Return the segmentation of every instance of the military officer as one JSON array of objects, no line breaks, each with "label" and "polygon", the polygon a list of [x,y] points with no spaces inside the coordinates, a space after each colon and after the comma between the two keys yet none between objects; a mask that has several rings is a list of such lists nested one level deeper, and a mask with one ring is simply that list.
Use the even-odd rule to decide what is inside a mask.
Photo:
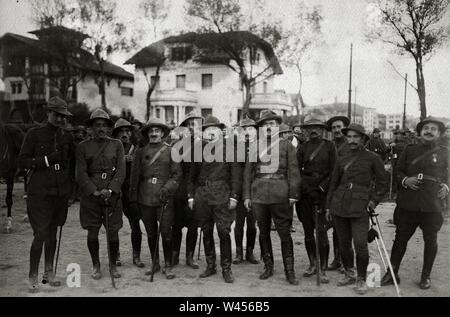
[{"label": "military officer", "polygon": [[[432,286],[430,276],[438,248],[437,241],[437,235],[443,223],[443,214],[445,200],[449,193],[448,180],[448,148],[442,145],[439,139],[445,132],[445,127],[442,122],[432,117],[428,117],[419,123],[416,128],[418,134],[421,138],[419,144],[412,144],[407,146],[400,157],[395,169],[395,174],[400,187],[397,198],[397,207],[394,214],[394,223],[396,227],[395,240],[391,252],[391,261],[396,278],[399,284],[398,270],[407,247],[408,242],[418,227],[422,228],[424,243],[424,259],[419,287],[423,289],[428,289]],[[383,278],[381,284],[388,285],[393,283],[392,277],[387,273]]]},{"label": "military officer", "polygon": [[[331,215],[336,230],[337,230],[342,259],[345,271],[345,275],[338,281],[338,286],[344,286],[356,283],[356,292],[361,295],[366,293],[367,289],[366,280],[367,268],[369,261],[368,243],[369,215],[368,210],[374,210],[388,189],[388,179],[380,157],[364,148],[364,144],[369,137],[361,125],[352,123],[341,131],[346,135],[350,149],[350,154],[339,158],[331,178],[330,187],[327,197],[326,217],[331,221]],[[354,254],[352,248],[352,239],[355,246],[357,274],[355,277],[354,266]]]},{"label": "military officer", "polygon": [[[142,269],[145,265],[140,258],[142,237],[142,233],[140,227],[140,213],[135,209],[130,208],[129,192],[130,190],[130,181],[131,167],[137,147],[132,142],[132,135],[133,127],[130,122],[122,118],[119,118],[116,123],[112,132],[112,137],[121,141],[124,148],[126,167],[126,176],[122,186],[121,197],[123,209],[123,212],[128,219],[130,225],[131,231],[132,257],[134,265]],[[120,260],[120,253],[119,251],[116,263],[117,267],[121,265]]]},{"label": "military officer", "polygon": [[171,146],[162,140],[169,135],[169,127],[156,118],[150,118],[146,125],[142,128],[141,132],[145,146],[137,150],[132,164],[130,184],[130,202],[133,203],[133,209],[139,210],[147,232],[148,242],[152,259],[152,269],[145,275],[150,275],[160,269],[159,260],[159,252],[157,243],[158,223],[159,223],[162,240],[165,265],[163,271],[167,279],[174,279],[175,275],[172,270],[172,228],[174,219],[173,202],[173,197],[181,179],[181,166],[173,160],[171,154]]},{"label": "military officer", "polygon": [[180,135],[182,143],[187,136],[190,140],[189,147],[185,148],[187,153],[183,153],[183,159],[181,163],[182,173],[182,177],[174,198],[174,212],[173,241],[173,264],[177,265],[179,261],[180,250],[182,241],[182,231],[183,227],[187,227],[186,240],[186,264],[193,269],[199,269],[198,265],[194,260],[195,249],[198,236],[198,223],[193,210],[188,209],[187,184],[191,166],[194,161],[194,143],[201,142],[201,127],[205,119],[194,112],[190,112],[181,123],[179,127],[189,129],[189,135]]},{"label": "military officer", "polygon": [[[252,264],[256,264],[260,263],[255,258],[253,252],[255,245],[257,229],[256,228],[256,220],[252,210],[248,210],[246,209],[242,200],[240,200],[237,206],[236,213],[236,221],[234,230],[234,234],[236,246],[236,257],[232,264],[241,264],[244,260],[243,245],[244,227],[245,223],[247,224],[246,229],[246,247],[245,260]],[[247,118],[240,121],[239,125],[240,129],[239,142],[243,142],[246,154],[245,161],[248,161],[248,155],[250,143],[257,141],[257,126],[255,121],[249,118]],[[240,162],[242,171],[244,171],[245,166],[245,162]]]},{"label": "military officer", "polygon": [[[123,144],[118,140],[108,137],[108,133],[114,124],[104,110],[98,108],[91,115],[86,125],[91,129],[93,138],[79,144],[76,151],[76,179],[81,190],[80,215],[81,226],[88,231],[87,244],[93,265],[92,278],[98,280],[102,277],[99,255],[99,244],[98,235],[102,224],[106,227],[110,242],[110,271],[112,276],[116,278],[121,277],[116,267],[116,261],[119,248],[119,237],[118,232],[122,226],[122,207],[120,196],[122,185],[126,176],[126,168]],[[107,214],[109,219],[106,223]]]},{"label": "military officer", "polygon": [[65,101],[57,97],[52,97],[48,102],[46,107],[48,122],[43,126],[31,129],[26,136],[18,158],[20,167],[30,170],[28,182],[27,214],[33,231],[34,238],[31,246],[30,255],[29,286],[32,293],[39,290],[38,275],[39,264],[43,246],[45,247],[45,261],[43,281],[55,287],[60,286],[61,282],[55,278],[53,265],[57,239],[57,227],[65,224],[68,208],[68,200],[70,195],[74,170],[74,147],[73,138],[71,134],[62,130],[66,123],[66,118],[73,115],[69,112]]},{"label": "military officer", "polygon": [[[203,233],[203,240],[207,266],[206,270],[199,277],[206,278],[216,273],[216,256],[214,238],[214,224],[216,224],[220,242],[220,254],[223,279],[227,283],[233,283],[234,279],[231,271],[232,255],[230,232],[231,226],[235,219],[235,211],[242,188],[240,164],[233,162],[227,162],[225,158],[227,151],[222,131],[226,126],[215,117],[210,115],[203,126],[204,150],[204,156],[201,162],[195,162],[191,167],[188,186],[188,203],[191,210],[195,209],[196,216]],[[206,151],[209,156],[205,156]],[[219,156],[223,152],[223,157]]]},{"label": "military officer", "polygon": [[[344,157],[350,153],[350,148],[348,144],[347,139],[343,133],[342,134],[342,129],[348,127],[350,121],[347,117],[343,116],[336,116],[329,119],[326,124],[328,129],[332,134],[334,144],[336,148],[338,157]],[[340,269],[342,265],[339,248],[338,236],[334,227],[333,229],[333,246],[334,258],[331,264],[329,265],[328,270],[332,271]]]},{"label": "military officer", "polygon": [[[304,273],[304,277],[309,277],[315,274],[320,274],[320,279],[323,284],[329,282],[325,272],[328,267],[329,245],[327,234],[327,229],[331,226],[326,222],[324,212],[319,213],[318,233],[319,247],[319,259],[316,259],[316,249],[314,232],[315,226],[315,208],[317,208],[317,212],[324,211],[324,205],[330,179],[337,158],[336,149],[333,143],[323,138],[324,131],[327,127],[324,123],[315,118],[312,118],[304,123],[303,127],[308,133],[309,140],[302,145],[297,152],[298,163],[302,179],[300,209],[297,211],[299,219],[302,223],[305,235],[305,247],[310,261],[310,265]],[[320,267],[316,267],[316,260]]]},{"label": "military officer", "polygon": [[[293,241],[291,235],[290,228],[292,217],[289,207],[296,203],[299,198],[298,190],[300,178],[295,149],[289,141],[278,138],[277,131],[283,119],[271,110],[263,110],[257,124],[260,129],[258,138],[267,138],[267,147],[259,149],[256,163],[250,161],[245,166],[243,190],[243,195],[245,207],[254,212],[260,232],[260,245],[264,266],[264,272],[260,275],[260,279],[268,279],[273,275],[274,263],[270,231],[271,219],[273,219],[280,238],[285,275],[288,282],[293,285],[298,285],[298,281],[295,276]],[[274,168],[270,167],[274,160],[278,163]],[[266,159],[270,151],[270,160]],[[275,159],[274,155],[278,155]]]},{"label": "military officer", "polygon": [[386,155],[388,151],[388,149],[385,144],[383,140],[382,141],[380,132],[381,133],[380,129],[376,128],[373,131],[372,136],[369,141],[368,141],[366,146],[368,150],[374,152],[380,156],[380,157],[383,161],[386,159]]}]

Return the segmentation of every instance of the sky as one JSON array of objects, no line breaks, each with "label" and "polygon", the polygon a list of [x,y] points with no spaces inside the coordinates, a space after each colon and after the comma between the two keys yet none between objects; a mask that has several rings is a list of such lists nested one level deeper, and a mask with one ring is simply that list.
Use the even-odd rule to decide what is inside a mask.
[{"label": "sky", "polygon": [[[408,56],[398,56],[391,47],[381,43],[368,43],[364,34],[368,21],[367,16],[371,13],[368,0],[305,0],[308,5],[321,5],[323,20],[322,30],[325,44],[315,51],[309,63],[305,68],[303,90],[304,99],[307,104],[312,106],[324,103],[348,102],[350,45],[353,42],[353,102],[356,94],[356,102],[361,105],[374,108],[380,113],[401,113],[403,108],[404,81],[392,68],[388,62],[392,62],[402,74],[407,73],[412,83],[415,83],[415,67],[412,58]],[[450,44],[435,53],[430,60],[426,62],[424,71],[427,91],[427,105],[429,114],[450,117]],[[27,35],[28,31],[35,29],[30,20],[30,9],[26,0],[0,0],[0,36],[7,32]],[[275,87],[296,94],[299,81],[294,71],[284,68],[284,74],[276,79]],[[170,26],[176,29],[182,29],[184,21],[182,13],[183,0],[175,0],[169,19]],[[119,0],[119,11],[122,16],[132,20],[137,11],[139,0]],[[270,11],[288,14],[296,0],[267,0]],[[419,117],[419,104],[417,93],[408,86],[407,101],[407,114]],[[114,62],[120,65],[128,56],[120,54],[114,57]],[[444,19],[450,23],[450,12]]]}]

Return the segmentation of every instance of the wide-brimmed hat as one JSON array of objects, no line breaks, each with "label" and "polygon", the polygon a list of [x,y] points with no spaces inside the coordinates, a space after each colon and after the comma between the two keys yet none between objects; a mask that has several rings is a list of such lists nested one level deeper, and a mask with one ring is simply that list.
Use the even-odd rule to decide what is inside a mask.
[{"label": "wide-brimmed hat", "polygon": [[342,132],[345,136],[348,132],[349,131],[353,131],[358,133],[362,135],[367,139],[370,139],[369,135],[366,133],[365,129],[362,125],[354,123],[352,123],[347,127],[342,129]]},{"label": "wide-brimmed hat", "polygon": [[292,132],[291,128],[286,124],[281,124],[279,127],[279,131],[278,133],[280,134],[288,132]]},{"label": "wide-brimmed hat", "polygon": [[420,135],[422,129],[425,124],[429,123],[433,123],[437,124],[441,133],[441,134],[445,133],[446,128],[443,122],[434,117],[430,116],[429,116],[417,124],[416,128],[416,132]]},{"label": "wide-brimmed hat", "polygon": [[381,130],[378,128],[374,128],[373,132],[371,133],[381,133]]},{"label": "wide-brimmed hat", "polygon": [[214,116],[208,116],[208,117],[205,121],[202,127],[202,130],[204,130],[209,127],[217,127],[221,129],[222,130],[226,127],[225,124],[221,123],[218,118],[217,118]]},{"label": "wide-brimmed hat", "polygon": [[191,111],[191,112],[186,115],[186,116],[182,121],[179,126],[186,126],[187,121],[191,119],[200,119],[202,120],[202,124],[205,120],[206,119],[196,113],[195,111]]},{"label": "wide-brimmed hat", "polygon": [[283,122],[282,117],[276,114],[274,111],[270,110],[263,110],[264,111],[261,111],[260,118],[257,122],[257,125],[260,126],[266,121],[271,120],[276,120],[280,124]]},{"label": "wide-brimmed hat", "polygon": [[163,123],[161,119],[155,118],[150,118],[148,121],[141,130],[141,134],[145,137],[147,137],[148,131],[151,127],[158,127],[162,129],[164,134],[164,136],[166,136],[170,133],[170,129],[167,125]]},{"label": "wide-brimmed hat", "polygon": [[395,134],[399,134],[406,135],[406,130],[402,129],[395,129],[393,132],[394,136]]},{"label": "wide-brimmed hat", "polygon": [[348,117],[344,116],[337,116],[330,118],[326,123],[328,130],[331,131],[331,127],[334,122],[338,121],[342,121],[344,125],[344,127],[347,127],[350,123],[350,121]]},{"label": "wide-brimmed hat", "polygon": [[325,123],[318,119],[314,118],[309,118],[309,120],[305,121],[305,123],[300,126],[303,128],[313,127],[315,126],[320,127],[324,129],[327,129],[327,125]]},{"label": "wide-brimmed hat", "polygon": [[130,129],[131,131],[133,128],[132,124],[128,121],[122,118],[119,118],[116,122],[114,126],[114,128],[112,132],[112,136],[114,136],[118,133],[120,129],[125,127]]},{"label": "wide-brimmed hat", "polygon": [[95,110],[94,110],[90,117],[90,119],[86,121],[86,126],[91,127],[94,121],[98,119],[102,119],[106,121],[111,128],[112,126],[113,128],[114,124],[107,112],[102,109],[97,109]]},{"label": "wide-brimmed hat", "polygon": [[256,122],[253,119],[249,118],[245,118],[240,121],[238,126],[242,128],[246,127],[250,127],[252,126],[256,128],[257,126]]},{"label": "wide-brimmed hat", "polygon": [[68,110],[68,106],[67,104],[64,100],[59,97],[55,96],[55,97],[50,98],[45,107],[46,111],[52,111],[61,114],[65,116],[74,116]]}]

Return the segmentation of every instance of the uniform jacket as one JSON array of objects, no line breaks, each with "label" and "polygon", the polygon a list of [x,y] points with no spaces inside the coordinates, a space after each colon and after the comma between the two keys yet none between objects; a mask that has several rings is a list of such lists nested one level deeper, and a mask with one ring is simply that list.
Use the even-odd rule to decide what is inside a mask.
[{"label": "uniform jacket", "polygon": [[366,146],[368,150],[374,152],[380,156],[382,160],[385,160],[388,149],[386,146],[386,145],[383,140],[379,139],[376,139],[372,137],[367,144],[367,146]]},{"label": "uniform jacket", "polygon": [[[147,206],[160,206],[164,203],[160,199],[160,195],[163,188],[168,191],[169,195],[174,195],[181,179],[182,173],[181,168],[179,163],[175,163],[172,159],[171,152],[171,147],[167,144],[162,142],[158,144],[149,144],[138,149],[135,154],[131,169],[130,188],[130,202],[135,202]],[[163,149],[161,153],[151,166],[150,164],[152,160],[161,149]]]},{"label": "uniform jacket", "polygon": [[[226,162],[226,152],[225,141],[224,139],[223,162],[206,162],[203,158],[202,162],[195,162],[190,166],[189,178],[187,186],[188,198],[201,199],[205,201],[209,205],[221,205],[227,203],[231,197],[236,200],[241,199],[242,179],[242,173],[240,164],[236,162]],[[204,148],[208,143],[204,142],[202,146]]]},{"label": "uniform jacket", "polygon": [[347,155],[350,154],[350,148],[347,141],[346,137],[343,137],[339,139],[334,139],[333,143],[334,143],[336,148],[338,157],[342,157]]},{"label": "uniform jacket", "polygon": [[407,145],[406,141],[399,141],[401,142],[397,142],[392,148],[392,152],[393,156],[392,161],[394,168],[397,163],[401,155],[408,144]]},{"label": "uniform jacket", "polygon": [[243,199],[251,199],[253,203],[264,204],[282,204],[287,203],[289,199],[294,199],[299,200],[300,174],[296,154],[296,150],[289,140],[280,139],[279,146],[279,164],[278,169],[275,173],[271,174],[277,176],[281,174],[282,178],[277,177],[273,179],[261,178],[264,174],[260,174],[261,167],[268,164],[260,161],[258,157],[258,162],[247,162],[245,166],[243,188]]},{"label": "uniform jacket", "polygon": [[[181,150],[179,154],[188,157],[190,157],[190,161],[183,159],[180,164],[182,172],[182,176],[178,187],[175,195],[175,199],[183,200],[183,201],[187,202],[188,197],[187,188],[188,180],[191,167],[194,161],[194,141],[196,145],[198,141],[199,142],[203,142],[199,139],[191,138],[191,147],[187,149],[185,154]],[[183,139],[181,139],[176,143],[183,142]]]},{"label": "uniform jacket", "polygon": [[[41,127],[33,128],[27,133],[18,158],[19,163],[19,167],[30,170],[28,187],[27,192],[31,195],[47,195],[66,196],[70,195],[71,191],[74,173],[74,154],[75,150],[72,135],[53,125],[47,123]],[[63,158],[58,164],[47,167],[45,157],[57,151],[64,153]]]},{"label": "uniform jacket", "polygon": [[[331,211],[332,214],[342,217],[360,217],[365,214],[367,205],[370,200],[379,203],[388,189],[388,176],[385,171],[383,163],[378,155],[361,147],[355,151],[351,151],[349,155],[339,158],[332,175],[329,191],[327,197],[327,206]],[[350,161],[354,163],[349,165]]]},{"label": "uniform jacket", "polygon": [[[301,190],[304,195],[318,190],[324,193],[327,192],[331,176],[336,163],[337,155],[336,148],[333,142],[323,139],[306,141],[297,151],[298,166],[299,166],[302,179],[302,183]],[[310,160],[311,156],[322,143],[324,143],[324,145],[312,160]]]},{"label": "uniform jacket", "polygon": [[[420,189],[417,191],[400,186],[397,199],[397,203],[400,208],[412,211],[433,212],[442,212],[444,207],[444,200],[439,200],[437,196],[441,184],[448,184],[448,148],[442,145],[431,143],[420,142],[419,144],[412,144],[407,146],[400,157],[394,170],[398,183],[401,184],[406,177],[418,176],[420,174],[434,178],[434,181],[424,179]],[[426,155],[416,163],[412,164],[415,159],[426,153]]]},{"label": "uniform jacket", "polygon": [[119,140],[108,138],[105,140],[92,139],[84,141],[77,146],[76,155],[76,179],[83,195],[87,197],[91,196],[96,190],[111,189],[115,194],[120,194],[122,185],[126,176],[126,167],[124,155],[124,149],[122,144]]}]

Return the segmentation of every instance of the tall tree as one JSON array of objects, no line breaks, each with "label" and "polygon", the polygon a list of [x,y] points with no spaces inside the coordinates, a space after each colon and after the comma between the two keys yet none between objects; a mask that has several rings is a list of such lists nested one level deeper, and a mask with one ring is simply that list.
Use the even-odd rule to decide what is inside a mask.
[{"label": "tall tree", "polygon": [[[215,33],[220,35],[219,41],[206,38],[201,42],[195,43],[200,48],[195,60],[209,62],[221,62],[239,75],[243,90],[243,102],[242,117],[248,116],[252,95],[252,88],[259,82],[267,79],[282,71],[274,54],[272,45],[278,42],[274,40],[280,37],[279,30],[276,25],[268,24],[258,24],[253,14],[251,19],[247,19],[246,9],[250,3],[252,10],[264,10],[260,0],[247,1],[233,0],[187,0],[186,12],[188,16],[199,23],[198,31],[205,33]],[[265,67],[257,67],[258,61],[258,49],[264,47],[266,53],[268,62]],[[258,35],[270,38],[270,44]],[[238,31],[248,30],[255,34],[239,32]],[[216,52],[220,52],[225,55],[218,58]]]},{"label": "tall tree", "polygon": [[415,87],[419,98],[420,104],[421,120],[427,116],[426,97],[426,89],[424,73],[424,62],[431,57],[434,52],[441,46],[448,37],[448,20],[443,18],[448,11],[449,4],[449,0],[377,0],[372,2],[379,14],[377,17],[379,23],[373,24],[368,33],[369,40],[379,40],[394,46],[399,54],[412,56],[415,62],[417,87]]}]

